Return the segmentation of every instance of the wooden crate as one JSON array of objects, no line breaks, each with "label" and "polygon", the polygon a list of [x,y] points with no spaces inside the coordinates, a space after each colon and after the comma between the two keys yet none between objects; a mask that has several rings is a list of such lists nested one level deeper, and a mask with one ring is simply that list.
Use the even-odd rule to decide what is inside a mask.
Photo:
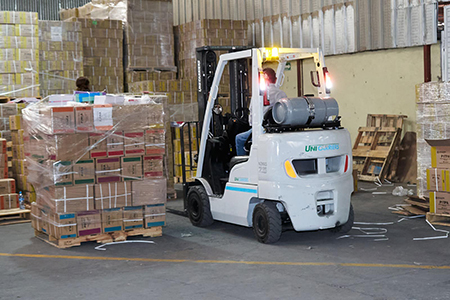
[{"label": "wooden crate", "polygon": [[442,214],[437,214],[428,212],[426,215],[426,218],[431,224],[436,225],[446,226],[450,226],[450,215]]},{"label": "wooden crate", "polygon": [[17,208],[15,209],[10,209],[0,210],[0,226],[3,225],[7,225],[31,222],[30,217],[31,210],[27,209],[23,209]]},{"label": "wooden crate", "polygon": [[135,229],[128,231],[122,231],[107,233],[97,234],[73,238],[61,239],[57,239],[42,232],[35,230],[35,237],[49,244],[58,248],[63,249],[81,245],[81,243],[92,241],[99,243],[106,243],[123,241],[127,240],[128,237],[133,236],[155,237],[162,236],[162,229],[161,225],[156,227]]},{"label": "wooden crate", "polygon": [[382,128],[389,127],[398,128],[402,129],[404,120],[408,117],[405,115],[397,115],[377,114],[368,114],[367,117],[366,127],[377,127]]}]

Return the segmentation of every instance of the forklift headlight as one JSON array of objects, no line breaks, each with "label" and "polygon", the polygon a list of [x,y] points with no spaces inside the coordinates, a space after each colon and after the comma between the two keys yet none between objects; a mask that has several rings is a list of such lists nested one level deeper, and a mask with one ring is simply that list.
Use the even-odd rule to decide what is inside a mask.
[{"label": "forklift headlight", "polygon": [[273,58],[277,58],[279,55],[278,48],[274,47],[271,52],[271,57]]},{"label": "forklift headlight", "polygon": [[286,160],[284,164],[287,175],[292,178],[297,178],[296,173],[290,161]]}]

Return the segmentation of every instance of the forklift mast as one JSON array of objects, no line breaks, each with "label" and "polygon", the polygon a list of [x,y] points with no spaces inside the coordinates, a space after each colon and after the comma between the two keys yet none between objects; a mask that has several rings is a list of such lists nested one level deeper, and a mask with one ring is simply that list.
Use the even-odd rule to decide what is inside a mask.
[{"label": "forklift mast", "polygon": [[[196,47],[197,65],[198,106],[199,120],[199,132],[201,132],[207,103],[214,76],[216,70],[218,57],[216,51],[228,51],[229,53],[249,49],[248,47],[242,46],[206,46],[197,48]],[[248,113],[247,109],[248,105],[247,101],[249,97],[248,70],[248,63],[247,58],[230,62],[229,67],[230,83],[229,81],[230,91],[229,98],[230,96],[231,118],[237,118],[242,119],[248,117]],[[223,118],[221,114],[214,114],[212,120],[211,133],[215,136],[220,136],[223,132]]]}]

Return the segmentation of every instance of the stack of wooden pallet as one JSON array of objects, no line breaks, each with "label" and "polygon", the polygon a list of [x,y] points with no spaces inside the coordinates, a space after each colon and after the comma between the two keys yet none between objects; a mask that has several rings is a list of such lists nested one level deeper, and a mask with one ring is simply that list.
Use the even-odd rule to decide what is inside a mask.
[{"label": "stack of wooden pallet", "polygon": [[358,173],[358,179],[365,181],[380,181],[394,177],[398,162],[398,157],[403,121],[406,116],[402,115],[391,115],[369,114],[367,117],[367,122],[366,127],[359,127],[358,134],[353,149],[353,160],[354,168]]}]

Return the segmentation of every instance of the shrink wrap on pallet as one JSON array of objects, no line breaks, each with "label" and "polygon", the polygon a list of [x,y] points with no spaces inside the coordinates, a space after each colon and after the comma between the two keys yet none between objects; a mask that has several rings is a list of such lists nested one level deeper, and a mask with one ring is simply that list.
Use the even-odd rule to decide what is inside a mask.
[{"label": "shrink wrap on pallet", "polygon": [[[74,232],[79,236],[142,228],[144,223],[143,206],[158,203],[165,203],[166,198],[165,159],[165,139],[167,119],[166,108],[167,96],[148,96],[144,104],[135,104],[117,105],[107,104],[95,105],[69,102],[64,106],[51,106],[46,99],[29,106],[23,110],[23,134],[25,142],[24,152],[27,162],[28,182],[36,188],[37,204],[47,211],[46,222],[39,219],[45,226],[45,231],[59,239],[70,235],[67,231]],[[69,223],[63,224],[56,222],[64,214],[74,214],[76,227],[70,228]],[[144,164],[144,158],[155,158],[158,162]],[[139,103],[139,97],[132,98],[126,103]],[[118,220],[118,208],[123,215]],[[48,218],[49,214],[53,214],[53,219]],[[140,217],[135,216],[140,210]],[[152,175],[145,176],[145,172]],[[121,221],[124,226],[118,225]]]}]

